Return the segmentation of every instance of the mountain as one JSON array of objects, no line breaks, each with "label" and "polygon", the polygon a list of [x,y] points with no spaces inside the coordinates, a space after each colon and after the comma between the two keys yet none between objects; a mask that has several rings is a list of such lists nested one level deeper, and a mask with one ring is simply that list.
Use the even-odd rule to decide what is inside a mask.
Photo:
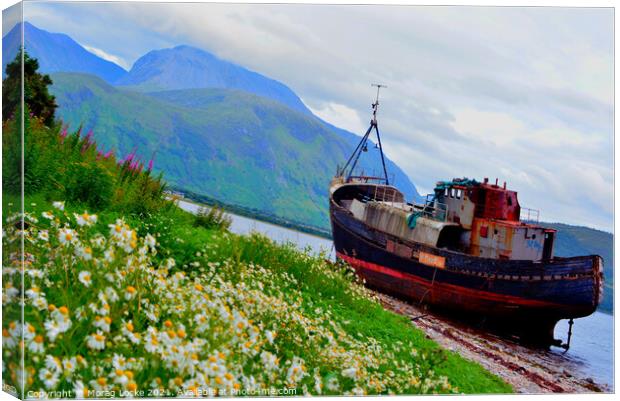
[{"label": "mountain", "polygon": [[[277,101],[299,112],[312,117],[325,127],[343,138],[351,151],[360,140],[360,136],[333,126],[313,115],[294,92],[284,84],[226,61],[220,59],[208,52],[188,46],[182,46],[150,52],[136,61],[128,73],[115,64],[104,60],[87,51],[76,42],[66,35],[46,32],[26,22],[25,27],[26,47],[29,53],[40,60],[40,70],[47,73],[59,71],[71,72],[73,71],[89,73],[124,88],[142,92],[195,88],[216,88],[237,89]],[[389,173],[394,176],[394,182],[405,194],[408,199],[417,200],[421,199],[415,187],[403,171],[388,159],[386,165]],[[3,47],[6,55],[13,54],[2,59],[5,66],[16,53],[19,46],[19,25],[3,38]],[[368,166],[380,166],[379,152],[371,151],[364,155]],[[346,159],[338,161],[343,163]]]},{"label": "mountain", "polygon": [[546,223],[540,223],[546,227],[558,230],[554,248],[555,255],[565,257],[595,254],[600,255],[604,261],[604,274],[605,280],[603,300],[599,308],[603,311],[608,312],[613,312],[614,263],[613,246],[613,234],[607,232],[580,226],[575,226],[559,223]]},{"label": "mountain", "polygon": [[106,149],[114,148],[121,155],[126,155],[134,149],[146,160],[155,154],[155,169],[165,173],[165,178],[172,185],[230,203],[258,209],[292,220],[328,229],[328,185],[336,169],[336,164],[345,161],[351,150],[350,144],[343,138],[313,116],[291,109],[276,101],[238,90],[224,89],[190,89],[145,93],[131,91],[110,85],[101,79],[90,75],[70,73],[57,73],[52,75],[53,85],[51,89],[59,106],[58,115],[75,129],[82,124],[85,130],[93,129],[95,139]]},{"label": "mountain", "polygon": [[[24,22],[24,45],[28,54],[39,61],[39,72],[50,73],[61,71],[70,72],[81,72],[95,75],[109,82],[113,82],[117,80],[127,72],[116,64],[103,59],[88,51],[67,35],[59,33],[51,33],[40,29],[27,22]],[[6,65],[14,59],[18,52],[21,42],[21,23],[15,26],[8,34],[4,36],[2,42],[3,52],[2,69],[4,78]]]},{"label": "mountain", "polygon": [[154,91],[184,89],[213,88],[239,89],[251,93],[278,101],[293,109],[308,114],[312,114],[295,93],[282,83],[218,58],[212,54],[203,50],[183,45],[172,48],[152,51],[137,60],[129,72],[118,80],[116,84],[142,91]]},{"label": "mountain", "polygon": [[[203,50],[184,45],[173,48],[153,51],[138,59],[128,74],[119,79],[116,84],[132,90],[147,92],[181,89],[216,88],[237,89],[277,101],[299,112],[312,116],[311,112],[294,92],[284,84],[257,73],[218,58],[210,53]],[[400,186],[408,199],[420,200],[421,198],[414,186],[404,172],[389,160],[387,166],[389,173],[394,175],[395,182]],[[348,149],[353,150],[359,141],[360,136],[334,126],[314,116],[324,126],[343,138],[348,145]],[[380,157],[378,152],[369,152],[366,156],[369,166],[380,167]],[[167,99],[175,103],[190,101],[181,97]]]}]

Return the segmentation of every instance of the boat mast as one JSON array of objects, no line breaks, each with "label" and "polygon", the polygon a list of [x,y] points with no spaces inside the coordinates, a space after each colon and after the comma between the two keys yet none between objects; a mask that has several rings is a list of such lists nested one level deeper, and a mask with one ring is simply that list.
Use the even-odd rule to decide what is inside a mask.
[{"label": "boat mast", "polygon": [[373,112],[372,119],[369,127],[359,143],[341,171],[343,175],[352,160],[353,162],[347,176],[347,181],[349,181],[357,164],[362,152],[367,151],[367,142],[371,132],[374,128],[377,138],[377,143],[380,153],[384,176],[386,185],[389,185],[389,181],[380,137],[377,120],[377,114],[379,103],[379,94],[381,88],[387,88],[387,86],[380,84],[371,84],[377,87],[376,99],[372,106]]}]

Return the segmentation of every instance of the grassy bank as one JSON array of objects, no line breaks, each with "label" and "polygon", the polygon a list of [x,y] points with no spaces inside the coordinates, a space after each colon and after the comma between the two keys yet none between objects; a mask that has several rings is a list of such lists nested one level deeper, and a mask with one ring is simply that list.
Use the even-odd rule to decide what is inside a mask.
[{"label": "grassy bank", "polygon": [[[478,365],[439,348],[405,318],[384,310],[358,280],[351,268],[297,250],[293,245],[279,245],[261,235],[241,236],[228,232],[217,216],[197,218],[163,199],[164,182],[133,155],[122,160],[98,148],[90,135],[71,134],[61,127],[44,127],[36,117],[26,123],[26,194],[23,225],[15,176],[19,177],[17,125],[6,124],[3,131],[3,158],[5,193],[3,200],[3,340],[4,384],[19,389],[23,376],[26,391],[56,391],[47,395],[87,397],[251,394],[258,395],[345,394],[510,393],[510,387]],[[20,287],[25,286],[24,322],[21,321]],[[21,344],[25,350],[23,371],[19,365]],[[24,265],[23,283],[20,269]]]},{"label": "grassy bank", "polygon": [[[81,204],[65,205],[63,210],[56,209],[40,194],[26,198],[28,255],[34,261],[27,269],[25,288],[30,295],[26,310],[26,330],[34,329],[27,342],[26,367],[30,388],[102,391],[106,389],[156,391],[162,395],[196,391],[200,388],[218,389],[222,392],[244,389],[292,387],[300,393],[342,394],[347,393],[381,394],[509,392],[509,386],[480,367],[438,347],[402,317],[384,310],[356,280],[350,269],[300,252],[292,246],[277,245],[263,236],[239,236],[214,228],[194,227],[194,216],[172,206],[146,217],[127,216],[120,226],[131,242],[116,237],[118,213],[103,210],[91,224],[79,225],[85,213]],[[11,336],[19,312],[8,305],[3,329]],[[8,196],[3,204],[4,216],[11,218],[20,199]],[[60,363],[77,364],[71,373],[43,356],[55,356]],[[72,322],[66,331],[50,328],[54,322]],[[117,379],[117,364],[124,365],[123,374],[133,380]],[[9,224],[7,240],[16,239],[17,231]],[[43,336],[40,353],[35,350],[37,336]],[[78,239],[66,241],[67,231]],[[16,261],[9,258],[4,261],[7,267]],[[91,346],[99,337],[101,345]],[[217,364],[220,375],[212,369]]]}]

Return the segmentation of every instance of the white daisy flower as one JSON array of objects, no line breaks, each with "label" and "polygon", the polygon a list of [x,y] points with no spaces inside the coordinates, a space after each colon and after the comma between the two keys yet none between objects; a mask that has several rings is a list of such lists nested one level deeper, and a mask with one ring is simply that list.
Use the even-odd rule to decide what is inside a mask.
[{"label": "white daisy flower", "polygon": [[113,303],[119,300],[119,297],[116,291],[111,287],[106,287],[105,291],[105,295],[108,300]]},{"label": "white daisy flower", "polygon": [[92,284],[92,280],[91,273],[87,271],[83,271],[79,273],[78,278],[81,283],[85,286],[88,287]]},{"label": "white daisy flower", "polygon": [[58,372],[62,371],[62,366],[61,361],[57,358],[50,355],[47,355],[45,359],[45,367],[50,370],[54,372]]},{"label": "white daisy flower", "polygon": [[274,371],[274,370],[278,369],[278,359],[275,355],[270,352],[267,351],[263,351],[260,356],[263,367],[268,371]]},{"label": "white daisy flower", "polygon": [[80,258],[87,261],[92,259],[92,250],[90,247],[86,246],[87,247],[77,246],[75,250],[75,254]]},{"label": "white daisy flower", "polygon": [[73,390],[76,398],[81,399],[89,398],[89,392],[88,388],[84,385],[82,381],[76,381],[74,385],[74,389]]},{"label": "white daisy flower", "polygon": [[32,302],[35,307],[39,310],[44,310],[48,308],[48,304],[46,298],[42,296],[41,296],[34,298]]},{"label": "white daisy flower", "polygon": [[276,336],[276,333],[269,330],[265,331],[265,336],[269,343],[272,344]]},{"label": "white daisy flower", "polygon": [[45,242],[49,241],[49,232],[46,230],[40,230],[37,237],[43,241],[45,241]]},{"label": "white daisy flower", "polygon": [[105,242],[106,240],[104,236],[100,234],[97,234],[90,240],[94,247],[101,249],[105,246]]},{"label": "white daisy flower", "polygon": [[45,320],[44,326],[47,332],[47,335],[53,343],[59,334],[66,332],[71,327],[72,323],[69,317],[69,313],[68,309],[64,306],[56,309],[51,313],[52,319]]},{"label": "white daisy flower", "polygon": [[41,296],[40,288],[35,286],[32,287],[26,291],[26,296],[31,299],[37,298],[37,297]]},{"label": "white daisy flower", "polygon": [[49,390],[54,389],[57,385],[59,381],[59,374],[56,372],[50,371],[50,370],[46,368],[39,370],[39,378],[43,383],[45,387]]},{"label": "white daisy flower", "polygon": [[144,243],[152,250],[154,250],[156,246],[156,241],[154,237],[150,234],[147,234],[144,239]]},{"label": "white daisy flower", "polygon": [[92,334],[87,337],[87,347],[94,350],[103,350],[105,347],[105,337],[101,331],[97,331],[97,333]]},{"label": "white daisy flower", "polygon": [[124,356],[115,353],[112,359],[112,366],[116,369],[123,370],[127,370],[129,367],[127,360]]},{"label": "white daisy flower", "polygon": [[108,248],[104,253],[104,260],[109,263],[110,263],[114,260],[115,254],[114,249],[112,248]]},{"label": "white daisy flower", "polygon": [[62,245],[66,245],[77,242],[77,234],[74,230],[67,228],[63,228],[58,231],[58,239]]},{"label": "white daisy flower", "polygon": [[125,300],[130,300],[135,297],[135,296],[137,292],[136,288],[132,286],[128,286],[125,290],[124,295]]},{"label": "white daisy flower", "polygon": [[97,221],[97,216],[95,215],[89,215],[85,210],[84,213],[80,215],[74,213],[74,216],[78,225],[81,226],[89,226],[93,224]]},{"label": "white daisy flower", "polygon": [[23,338],[26,340],[30,340],[34,338],[36,334],[36,332],[35,328],[32,324],[26,323],[24,326],[23,334]]},{"label": "white daisy flower", "polygon": [[110,327],[112,320],[109,316],[96,316],[94,322],[93,321],[93,326],[100,329],[104,332],[109,333],[110,331]]},{"label": "white daisy flower", "polygon": [[71,357],[73,358],[64,358],[62,361],[62,367],[66,376],[71,376],[71,375],[75,370],[77,366],[77,362],[75,357]]},{"label": "white daisy flower", "polygon": [[56,338],[62,331],[59,323],[55,320],[46,320],[44,324],[45,330],[46,328],[46,333],[50,341],[54,342]]},{"label": "white daisy flower", "polygon": [[354,367],[350,367],[341,371],[342,376],[356,380],[358,376],[358,369]]},{"label": "white daisy flower", "polygon": [[18,337],[12,335],[9,330],[5,329],[3,329],[2,334],[2,341],[3,347],[7,348],[8,349],[13,348],[16,344],[17,346],[17,339]]},{"label": "white daisy flower", "polygon": [[64,211],[65,206],[65,202],[63,202],[57,201],[53,202],[53,207],[58,209],[62,211]]},{"label": "white daisy flower", "polygon": [[54,215],[50,212],[48,211],[44,211],[46,212],[42,212],[42,217],[43,217],[49,220],[53,220],[54,219]]},{"label": "white daisy flower", "polygon": [[302,378],[308,374],[305,372],[304,361],[301,357],[294,357],[290,366],[287,372],[287,381],[290,383],[295,384],[299,382]]},{"label": "white daisy flower", "polygon": [[28,350],[33,353],[38,354],[40,354],[44,352],[44,337],[41,335],[36,335],[28,344]]}]

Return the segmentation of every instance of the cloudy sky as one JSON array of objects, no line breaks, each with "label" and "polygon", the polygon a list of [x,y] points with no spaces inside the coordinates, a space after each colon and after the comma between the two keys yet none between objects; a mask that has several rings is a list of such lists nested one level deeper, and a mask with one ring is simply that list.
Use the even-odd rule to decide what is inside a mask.
[{"label": "cloudy sky", "polygon": [[110,3],[25,3],[24,18],[44,30],[66,33],[95,53],[129,69],[135,60],[150,50],[187,44],[206,49],[214,54],[285,83],[294,90],[315,113],[334,124],[359,133],[367,128],[374,92],[369,83],[379,82],[389,86],[382,94],[379,122],[387,155],[398,163],[422,192],[431,191],[436,181],[461,176],[498,179],[518,191],[521,205],[541,210],[541,219],[589,226],[613,231],[613,118],[614,114],[613,47],[613,9],[607,8],[367,6]]}]

